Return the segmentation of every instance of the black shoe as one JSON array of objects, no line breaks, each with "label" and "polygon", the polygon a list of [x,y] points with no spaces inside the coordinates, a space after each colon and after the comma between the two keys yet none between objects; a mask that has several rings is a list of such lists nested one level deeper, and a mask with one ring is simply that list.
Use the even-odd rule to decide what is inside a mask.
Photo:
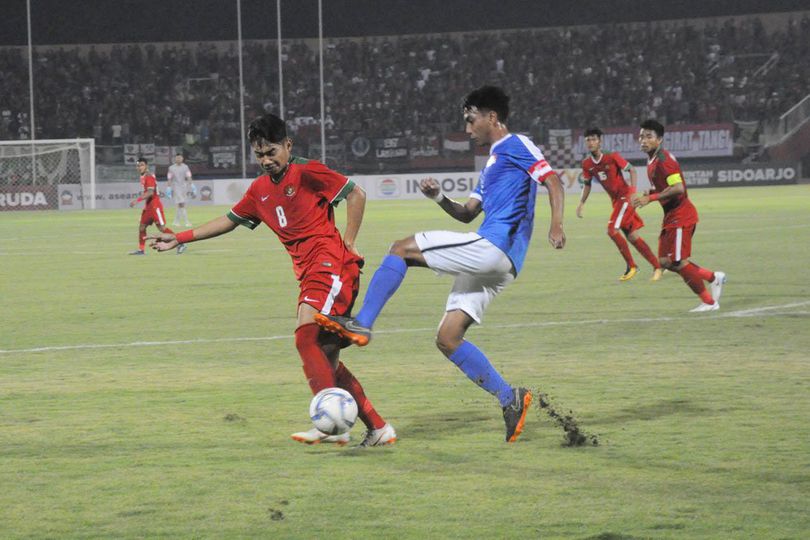
[{"label": "black shoe", "polygon": [[528,411],[533,397],[531,391],[525,388],[516,388],[514,391],[515,396],[511,404],[503,408],[503,413],[506,429],[506,442],[515,442],[523,430],[526,414]]},{"label": "black shoe", "polygon": [[314,317],[315,322],[321,327],[328,331],[336,334],[356,345],[361,347],[367,345],[371,338],[371,329],[358,325],[352,317],[325,315],[317,312]]}]

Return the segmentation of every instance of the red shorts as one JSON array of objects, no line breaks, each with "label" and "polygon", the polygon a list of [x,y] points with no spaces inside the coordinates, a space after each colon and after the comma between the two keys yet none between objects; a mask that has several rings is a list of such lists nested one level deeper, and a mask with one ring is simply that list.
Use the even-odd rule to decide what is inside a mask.
[{"label": "red shorts", "polygon": [[306,272],[299,286],[300,290],[298,304],[305,303],[311,306],[323,314],[349,316],[359,291],[360,267],[356,261],[351,261],[343,264],[338,273],[327,271]]},{"label": "red shorts", "polygon": [[691,252],[691,242],[696,228],[696,224],[675,228],[662,228],[659,238],[658,256],[661,258],[666,257],[675,262],[690,258]]},{"label": "red shorts", "polygon": [[608,225],[608,229],[620,229],[628,234],[643,227],[644,223],[628,199],[620,198],[613,202],[613,210]]},{"label": "red shorts", "polygon": [[165,217],[165,213],[162,205],[158,200],[157,204],[151,203],[146,205],[143,210],[141,216],[140,223],[148,226],[154,223],[165,226],[166,222]]}]

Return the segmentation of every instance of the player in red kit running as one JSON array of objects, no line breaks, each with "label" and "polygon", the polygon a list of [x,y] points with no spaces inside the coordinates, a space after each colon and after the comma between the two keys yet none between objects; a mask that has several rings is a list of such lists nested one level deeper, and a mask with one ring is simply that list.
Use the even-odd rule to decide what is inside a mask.
[{"label": "player in red kit running", "polygon": [[[713,272],[697,265],[689,260],[691,253],[691,242],[698,220],[697,210],[688,198],[687,190],[679,164],[673,155],[662,147],[664,126],[654,120],[647,120],[641,124],[639,139],[641,148],[649,157],[647,167],[648,176],[652,187],[649,192],[634,195],[633,204],[637,209],[657,200],[663,208],[664,216],[659,241],[659,258],[662,266],[679,274],[689,286],[701,299],[702,303],[690,312],[714,311],[719,309],[719,301],[726,276],[722,271]],[[706,289],[704,282],[710,283],[710,291]]]},{"label": "player in red kit running", "polygon": [[[582,163],[582,172],[585,183],[576,211],[577,217],[582,218],[582,211],[591,190],[591,180],[596,177],[612,200],[613,209],[607,228],[607,234],[615,243],[626,263],[626,272],[619,277],[619,281],[628,281],[637,274],[638,268],[626,242],[625,236],[653,267],[654,271],[651,280],[656,281],[662,277],[661,266],[657,258],[638,232],[645,225],[631,204],[630,197],[636,191],[637,177],[634,168],[617,152],[603,152],[601,146],[603,132],[599,128],[593,127],[585,131],[585,142],[590,154]],[[630,174],[630,185],[626,183],[623,174],[626,170]]]},{"label": "player in red kit running", "polygon": [[[357,401],[360,417],[367,427],[367,434],[359,446],[380,446],[396,442],[396,432],[375,410],[359,382],[339,359],[341,339],[322,330],[314,321],[315,313],[349,316],[359,290],[359,275],[363,260],[354,245],[364,214],[365,192],[346,177],[318,162],[292,157],[293,141],[288,137],[284,121],[275,115],[267,114],[253,120],[248,131],[248,138],[257,160],[265,174],[255,179],[241,200],[225,215],[193,229],[174,234],[166,233],[153,237],[152,247],[160,252],[171,249],[179,243],[207,239],[232,231],[240,224],[254,230],[262,221],[275,233],[290,255],[299,287],[295,344],[303,363],[303,369],[313,394],[330,387],[339,387],[348,391]],[[330,436],[313,429],[291,435],[294,440],[310,444],[324,442],[347,444],[349,433]],[[334,207],[345,198],[347,211],[346,227],[342,238],[335,224]]]},{"label": "player in red kit running", "polygon": [[[130,207],[134,207],[138,203],[145,201],[145,205],[142,211],[139,228],[139,245],[138,250],[129,253],[131,255],[145,255],[144,251],[146,235],[146,229],[150,224],[154,223],[161,233],[172,233],[173,231],[166,226],[165,214],[158,191],[156,177],[149,172],[148,163],[145,158],[141,157],[136,161],[136,167],[140,175],[140,180],[143,191],[141,195],[136,199],[130,202]],[[177,253],[182,254],[186,249],[185,244],[177,244]]]}]

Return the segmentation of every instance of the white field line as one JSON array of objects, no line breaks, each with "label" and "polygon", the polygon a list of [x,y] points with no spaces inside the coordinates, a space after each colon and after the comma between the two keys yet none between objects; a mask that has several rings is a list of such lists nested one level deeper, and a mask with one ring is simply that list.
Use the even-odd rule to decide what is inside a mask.
[{"label": "white field line", "polygon": [[[38,250],[33,251],[28,247],[10,247],[20,242],[30,242],[34,240],[50,240],[62,242],[64,238],[48,234],[28,237],[3,236],[0,240],[0,250],[4,251],[3,255],[32,255],[42,253]],[[706,227],[700,229],[700,234],[712,234],[735,233],[741,232],[748,233],[760,231],[783,231],[787,229],[810,229],[810,223],[801,223],[790,225],[768,225],[760,227],[750,227],[735,229],[710,229]],[[50,250],[49,254],[56,253],[73,253],[93,255],[111,253],[111,249],[105,249],[81,251],[66,250],[62,252]],[[580,239],[602,238],[604,235],[601,228],[595,233],[586,233],[568,237]],[[210,252],[225,251],[234,251],[238,248],[225,248],[216,250],[205,249]],[[364,235],[377,238],[380,234],[370,231],[364,231]],[[270,244],[267,248],[278,252],[284,248]],[[649,229],[653,234],[658,230],[654,224]],[[125,250],[130,244],[121,244],[121,249]],[[543,227],[536,230],[542,232]],[[5,247],[7,243],[9,247]]]},{"label": "white field line", "polygon": [[[646,318],[600,319],[561,321],[542,321],[515,324],[487,325],[487,328],[501,329],[516,328],[537,328],[559,326],[573,326],[607,324],[652,323],[688,320],[725,318],[760,317],[799,315],[809,315],[809,311],[782,311],[799,307],[810,306],[810,301],[793,303],[717,313],[718,314]],[[84,350],[181,345],[190,344],[227,343],[292,339],[294,335],[278,335],[274,336],[206,338],[180,340],[152,341],[143,341],[109,344],[84,344],[40,347],[20,349],[0,349],[0,354],[12,354],[77,350]],[[436,326],[428,327],[378,331],[374,333],[378,335],[409,333],[418,333],[434,331]]]}]

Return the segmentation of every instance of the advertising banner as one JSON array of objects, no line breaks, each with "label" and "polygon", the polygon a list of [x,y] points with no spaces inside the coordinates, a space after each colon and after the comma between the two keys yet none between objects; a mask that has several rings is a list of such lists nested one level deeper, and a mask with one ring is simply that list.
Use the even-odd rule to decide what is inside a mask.
[{"label": "advertising banner", "polygon": [[9,186],[0,186],[0,211],[41,210],[56,209],[58,206],[57,200],[56,187],[52,185],[45,185],[23,186],[7,185]]},{"label": "advertising banner", "polygon": [[[663,146],[678,158],[710,157],[733,156],[733,144],[734,124],[722,124],[677,125],[667,126],[664,136]],[[602,137],[602,148],[608,151],[618,151],[627,159],[646,159],[646,155],[640,151],[638,142],[639,128],[635,126],[614,128],[606,128]],[[587,152],[584,140],[584,131],[576,130],[574,137],[574,155],[581,159]]]},{"label": "advertising banner", "polygon": [[795,184],[800,176],[800,169],[798,163],[774,162],[767,163],[733,164],[683,168],[683,173],[688,187],[718,187],[741,186],[768,185]]},{"label": "advertising banner", "polygon": [[425,178],[432,177],[438,181],[442,190],[448,197],[466,199],[474,188],[477,182],[478,176],[476,172],[457,173],[436,172],[430,173],[387,175],[375,175],[351,176],[352,180],[365,190],[369,199],[419,199],[424,197],[418,186],[420,181]]},{"label": "advertising banner", "polygon": [[[112,209],[129,208],[130,201],[137,198],[143,191],[139,182],[122,182],[118,183],[102,183],[96,185],[96,209]],[[60,210],[78,210],[90,208],[89,199],[89,190],[85,195],[80,184],[58,184],[58,206]],[[194,184],[197,188],[196,194],[190,191],[187,195],[186,205],[190,206],[214,204],[214,180],[195,180]],[[172,199],[167,197],[161,192],[161,201],[167,210],[174,206]],[[139,203],[138,208],[142,208],[143,203]]]}]

